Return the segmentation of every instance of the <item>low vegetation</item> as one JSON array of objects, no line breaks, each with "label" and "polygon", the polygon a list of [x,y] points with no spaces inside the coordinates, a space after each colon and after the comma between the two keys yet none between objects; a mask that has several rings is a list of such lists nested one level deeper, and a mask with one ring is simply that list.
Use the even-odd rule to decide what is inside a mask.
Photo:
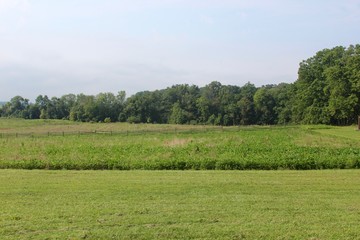
[{"label": "low vegetation", "polygon": [[[0,121],[1,131],[6,131],[6,134],[2,133],[0,155],[0,168],[27,169],[106,169],[129,170],[135,169],[150,170],[234,170],[257,169],[266,170],[289,169],[343,169],[360,168],[360,151],[359,132],[353,127],[303,126],[263,127],[259,126],[247,127],[218,127],[208,128],[200,126],[154,125],[138,125],[117,123],[103,124],[82,124],[65,121],[33,121],[19,120],[6,126],[6,122],[13,122],[5,119]],[[14,133],[20,130],[24,136]],[[83,133],[73,129],[82,129]]]},{"label": "low vegetation", "polygon": [[[285,126],[217,127],[201,126],[111,123],[81,123],[58,120],[44,120],[0,119],[0,184],[0,239],[312,239],[359,239],[358,223],[360,219],[359,203],[360,176],[356,170],[289,171],[284,169],[359,168],[360,144],[358,140],[360,133],[353,127],[307,126]],[[90,171],[85,169],[113,169],[134,171]],[[220,171],[236,169],[252,169],[252,171]],[[56,169],[76,169],[85,171],[61,170]],[[22,169],[44,169],[30,171]],[[155,171],[135,171],[137,169]]]},{"label": "low vegetation", "polygon": [[290,171],[104,171],[52,171],[0,170],[0,239],[9,239],[359,239],[360,206],[360,176],[357,170]]}]

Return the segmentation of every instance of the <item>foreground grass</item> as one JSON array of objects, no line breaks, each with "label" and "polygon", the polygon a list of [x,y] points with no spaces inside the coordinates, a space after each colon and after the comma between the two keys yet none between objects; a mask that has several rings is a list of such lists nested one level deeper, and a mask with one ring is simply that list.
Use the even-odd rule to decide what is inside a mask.
[{"label": "foreground grass", "polygon": [[229,239],[360,239],[360,173],[356,170],[288,171],[162,171],[52,171],[0,170],[0,239],[7,239]]}]

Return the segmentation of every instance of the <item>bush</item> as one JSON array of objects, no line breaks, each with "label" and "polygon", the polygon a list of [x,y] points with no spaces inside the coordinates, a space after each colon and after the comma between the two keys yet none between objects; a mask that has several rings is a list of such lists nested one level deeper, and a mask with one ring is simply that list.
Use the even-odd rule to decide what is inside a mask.
[{"label": "bush", "polygon": [[133,116],[132,116],[128,118],[127,121],[129,123],[140,123],[140,121],[141,123],[140,118]]}]

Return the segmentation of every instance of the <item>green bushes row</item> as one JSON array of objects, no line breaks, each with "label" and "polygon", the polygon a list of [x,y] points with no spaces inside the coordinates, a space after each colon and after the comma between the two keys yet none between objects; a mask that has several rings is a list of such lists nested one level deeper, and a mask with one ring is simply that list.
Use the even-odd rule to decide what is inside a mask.
[{"label": "green bushes row", "polygon": [[331,137],[325,137],[310,131],[301,129],[275,128],[271,129],[259,129],[252,131],[228,132],[207,132],[176,134],[157,134],[124,136],[124,135],[111,136],[107,135],[101,136],[92,135],[38,138],[19,138],[3,139],[0,151],[0,168],[33,169],[48,169],[107,170],[133,170],[137,169],[150,170],[269,170],[290,169],[299,170],[322,169],[341,169],[360,168],[360,146],[343,138]]},{"label": "green bushes row", "polygon": [[129,162],[130,161],[113,160],[109,159],[104,161],[94,161],[60,160],[46,161],[37,159],[13,161],[0,161],[0,169],[12,168],[13,169],[40,169],[59,170],[63,169],[74,170],[279,170],[286,169],[295,170],[330,169],[356,169],[360,168],[360,161],[359,157],[347,157],[342,159],[338,157],[323,159],[316,159],[314,155],[303,158],[299,158],[291,157],[287,159],[256,159],[252,160],[244,159],[245,160],[237,159],[190,159],[186,160],[178,159],[165,160],[141,161],[141,160]]}]

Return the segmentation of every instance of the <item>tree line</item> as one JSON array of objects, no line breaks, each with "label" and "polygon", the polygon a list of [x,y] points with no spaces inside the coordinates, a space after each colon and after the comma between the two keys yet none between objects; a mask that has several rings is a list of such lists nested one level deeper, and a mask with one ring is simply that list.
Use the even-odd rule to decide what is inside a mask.
[{"label": "tree line", "polygon": [[285,124],[289,123],[346,125],[355,123],[360,113],[360,45],[351,45],[347,48],[340,46],[330,49],[325,49],[318,52],[312,57],[301,62],[298,72],[298,79],[293,83],[274,84],[257,87],[249,82],[243,86],[223,85],[219,82],[215,81],[203,87],[185,84],[176,85],[160,90],[139,92],[127,98],[125,92],[121,91],[116,94],[110,93],[99,93],[98,95],[68,94],[58,98],[39,95],[33,104],[21,96],[16,96],[0,108],[0,117],[18,117],[28,119],[66,119],[74,121],[91,122],[112,122],[149,123],[192,124],[228,125],[277,124]]}]

